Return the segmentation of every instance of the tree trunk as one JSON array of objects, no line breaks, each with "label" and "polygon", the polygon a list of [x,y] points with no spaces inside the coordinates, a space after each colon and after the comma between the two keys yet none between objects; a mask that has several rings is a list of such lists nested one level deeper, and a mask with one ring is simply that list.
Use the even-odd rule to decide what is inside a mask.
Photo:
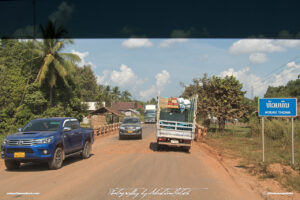
[{"label": "tree trunk", "polygon": [[36,78],[35,82],[38,82],[38,80],[40,76],[42,68],[43,67],[41,67]]},{"label": "tree trunk", "polygon": [[225,129],[225,120],[223,118],[219,118],[218,122],[219,124],[219,130],[222,131]]},{"label": "tree trunk", "polygon": [[50,86],[50,99],[49,106],[52,107],[52,103],[53,93],[53,87]]}]

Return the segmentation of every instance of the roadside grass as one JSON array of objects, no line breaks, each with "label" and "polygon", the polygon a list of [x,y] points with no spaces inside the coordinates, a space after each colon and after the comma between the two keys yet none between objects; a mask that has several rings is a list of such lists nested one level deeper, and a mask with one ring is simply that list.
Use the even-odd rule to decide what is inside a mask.
[{"label": "roadside grass", "polygon": [[[204,142],[218,151],[231,157],[242,158],[239,168],[240,166],[248,170],[250,174],[257,175],[261,178],[273,178],[276,180],[289,190],[295,190],[300,192],[300,176],[296,176],[286,172],[278,174],[269,170],[268,167],[272,164],[279,163],[285,166],[289,166],[297,172],[297,174],[300,174],[300,137],[295,137],[295,165],[292,165],[292,154],[291,139],[285,139],[292,136],[285,137],[284,139],[273,140],[265,136],[265,163],[262,162],[262,139],[261,134],[257,136],[251,136],[250,132],[251,128],[246,125],[226,125],[225,130],[219,133],[215,126],[213,126],[209,129],[207,137]],[[300,126],[300,122],[298,122],[294,125]]]}]

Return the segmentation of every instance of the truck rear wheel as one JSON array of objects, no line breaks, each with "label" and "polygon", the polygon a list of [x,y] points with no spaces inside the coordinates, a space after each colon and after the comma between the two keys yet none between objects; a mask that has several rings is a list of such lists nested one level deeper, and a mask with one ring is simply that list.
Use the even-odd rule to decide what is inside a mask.
[{"label": "truck rear wheel", "polygon": [[190,147],[183,147],[183,151],[189,153],[190,149]]},{"label": "truck rear wheel", "polygon": [[87,142],[86,140],[83,151],[81,154],[82,158],[85,159],[86,159],[90,157],[91,148],[91,144],[88,140]]},{"label": "truck rear wheel", "polygon": [[162,145],[161,145],[157,143],[157,150],[160,151],[162,150]]},{"label": "truck rear wheel", "polygon": [[5,165],[7,169],[7,170],[11,170],[18,169],[20,165],[20,162],[14,161],[5,160]]},{"label": "truck rear wheel", "polygon": [[48,162],[49,169],[55,170],[60,168],[62,167],[63,159],[63,155],[64,153],[62,148],[61,147],[57,147],[54,154],[53,158],[49,161]]}]

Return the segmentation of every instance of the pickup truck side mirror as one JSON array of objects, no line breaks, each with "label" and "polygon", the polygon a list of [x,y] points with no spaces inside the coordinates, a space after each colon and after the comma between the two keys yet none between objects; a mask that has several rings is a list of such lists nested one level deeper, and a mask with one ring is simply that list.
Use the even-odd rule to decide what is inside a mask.
[{"label": "pickup truck side mirror", "polygon": [[18,132],[22,132],[22,128],[18,128],[18,130],[17,128]]},{"label": "pickup truck side mirror", "polygon": [[63,130],[63,132],[67,132],[72,130],[71,127],[64,127]]}]

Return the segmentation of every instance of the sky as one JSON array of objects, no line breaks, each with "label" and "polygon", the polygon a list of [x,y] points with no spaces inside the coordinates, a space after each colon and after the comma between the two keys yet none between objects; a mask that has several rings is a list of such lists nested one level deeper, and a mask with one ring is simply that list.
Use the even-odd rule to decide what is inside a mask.
[{"label": "sky", "polygon": [[[157,96],[158,92],[163,96],[171,96],[175,97],[181,95],[184,89],[180,84],[181,82],[188,85],[192,83],[193,78],[201,78],[206,73],[210,76],[214,75],[222,77],[233,75],[243,84],[243,91],[246,91],[246,97],[251,98],[255,96],[263,97],[269,85],[270,86],[276,86],[285,85],[288,81],[297,79],[300,72],[300,40],[256,39],[188,39],[184,38],[178,39],[164,38],[160,39],[144,38],[125,38],[121,39],[74,39],[74,44],[65,47],[64,51],[74,53],[80,56],[82,61],[78,64],[79,66],[90,65],[96,76],[98,84],[117,86],[122,90],[128,90],[134,99],[145,101]],[[67,25],[76,11],[73,6],[63,0],[56,8],[49,9],[49,13],[45,13],[50,20],[61,22],[63,25]],[[16,30],[16,34],[23,34],[32,32],[33,26],[29,25],[20,29]]]},{"label": "sky", "polygon": [[126,39],[75,39],[74,44],[66,47],[64,51],[74,53],[80,56],[82,60],[79,66],[90,65],[96,76],[98,84],[117,86],[122,90],[128,90],[132,95],[136,99],[145,101],[157,96],[158,92],[163,96],[180,96],[184,88],[180,85],[180,81],[187,85],[192,83],[193,78],[200,78],[206,73],[210,76],[214,75],[222,77],[233,75],[243,84],[243,91],[246,91],[246,97],[251,98],[255,96],[263,97],[269,85],[270,86],[276,86],[285,85],[288,81],[297,79],[300,72],[300,40],[253,39],[167,39],[130,38]]}]

